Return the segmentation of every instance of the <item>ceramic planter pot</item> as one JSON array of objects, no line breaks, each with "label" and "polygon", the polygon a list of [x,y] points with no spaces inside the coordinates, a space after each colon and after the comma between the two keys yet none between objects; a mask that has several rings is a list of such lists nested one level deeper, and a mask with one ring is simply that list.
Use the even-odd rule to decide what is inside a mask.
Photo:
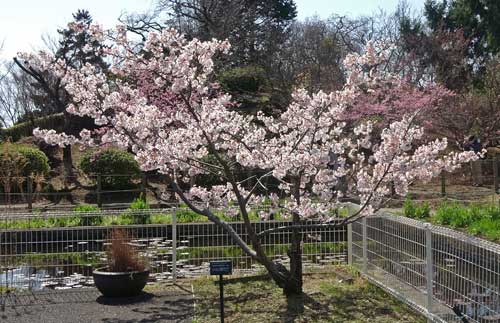
[{"label": "ceramic planter pot", "polygon": [[139,295],[148,281],[149,273],[149,269],[142,271],[118,272],[109,272],[105,266],[104,268],[100,268],[93,271],[93,276],[95,285],[102,294],[107,297],[130,297]]}]

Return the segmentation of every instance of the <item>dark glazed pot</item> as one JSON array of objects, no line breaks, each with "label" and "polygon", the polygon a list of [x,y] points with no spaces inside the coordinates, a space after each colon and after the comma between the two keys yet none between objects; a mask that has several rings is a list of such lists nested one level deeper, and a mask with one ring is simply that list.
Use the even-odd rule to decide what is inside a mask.
[{"label": "dark glazed pot", "polygon": [[93,273],[94,282],[98,290],[106,297],[127,297],[136,296],[140,294],[147,282],[149,276],[150,270],[125,272],[109,272],[106,267],[94,270]]}]

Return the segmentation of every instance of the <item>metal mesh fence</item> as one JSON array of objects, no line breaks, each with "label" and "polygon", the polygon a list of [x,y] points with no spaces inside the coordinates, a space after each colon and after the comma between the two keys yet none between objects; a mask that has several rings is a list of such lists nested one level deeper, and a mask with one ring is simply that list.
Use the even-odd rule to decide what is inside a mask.
[{"label": "metal mesh fence", "polygon": [[[151,282],[169,281],[176,278],[189,277],[208,274],[208,262],[214,260],[232,260],[235,271],[243,274],[258,272],[264,270],[255,260],[243,253],[226,232],[211,222],[187,222],[182,209],[169,208],[148,210],[110,210],[99,212],[76,213],[72,212],[54,212],[38,215],[29,213],[4,215],[0,217],[0,293],[5,303],[13,299],[19,304],[35,295],[65,291],[72,291],[93,285],[92,270],[106,265],[106,247],[111,243],[108,239],[112,229],[117,228],[125,230],[132,238],[130,244],[137,249],[148,264],[151,272]],[[346,228],[322,228],[308,230],[303,233],[303,256],[305,269],[330,264],[344,264],[347,260]],[[288,260],[287,253],[290,241],[290,232],[284,231],[270,234],[264,237],[262,241],[267,254],[276,261],[286,264]],[[258,232],[271,228],[291,225],[289,221],[252,222],[253,229]],[[249,244],[248,237],[243,222],[229,222],[234,230]]]},{"label": "metal mesh fence", "polygon": [[458,312],[471,322],[500,322],[500,246],[448,229],[405,218],[392,216],[379,216],[361,220],[352,224],[352,263],[359,268],[370,278],[386,289],[392,291],[402,300],[411,302],[415,308],[439,321],[452,322],[459,321]]},{"label": "metal mesh fence", "polygon": [[[92,286],[91,270],[106,265],[105,251],[112,228],[125,229],[133,238],[131,243],[147,261],[152,272],[151,280],[157,282],[208,274],[208,261],[224,259],[232,260],[235,271],[245,274],[263,271],[261,266],[243,252],[221,228],[210,222],[188,219],[181,208],[146,210],[122,210],[80,213],[56,212],[39,215],[30,213],[5,215],[0,218],[0,299],[3,304],[21,304],[35,296],[64,291],[75,293],[83,288]],[[303,256],[305,269],[332,264],[343,264],[347,260],[362,271],[368,279],[437,322],[460,322],[459,312],[471,322],[500,322],[500,247],[496,244],[448,229],[397,216],[377,216],[363,219],[351,224],[348,229],[328,227],[309,229],[303,232]],[[264,236],[263,243],[266,251],[274,260],[287,264],[287,252],[290,241],[290,232],[282,231]],[[253,229],[258,232],[272,228],[291,225],[287,220],[252,222]],[[249,242],[243,222],[233,221],[230,225],[245,241]]]}]

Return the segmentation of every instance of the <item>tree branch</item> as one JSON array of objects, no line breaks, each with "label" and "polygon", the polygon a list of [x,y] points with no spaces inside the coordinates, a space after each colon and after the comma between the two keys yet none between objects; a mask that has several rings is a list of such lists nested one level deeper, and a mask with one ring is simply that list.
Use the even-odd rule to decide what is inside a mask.
[{"label": "tree branch", "polygon": [[253,258],[257,258],[257,253],[249,247],[246,243],[230,225],[215,215],[207,208],[202,209],[197,207],[187,198],[179,187],[175,181],[171,181],[171,186],[181,199],[190,209],[199,214],[207,217],[211,221],[222,228],[229,234],[236,244],[240,246],[245,253]]}]

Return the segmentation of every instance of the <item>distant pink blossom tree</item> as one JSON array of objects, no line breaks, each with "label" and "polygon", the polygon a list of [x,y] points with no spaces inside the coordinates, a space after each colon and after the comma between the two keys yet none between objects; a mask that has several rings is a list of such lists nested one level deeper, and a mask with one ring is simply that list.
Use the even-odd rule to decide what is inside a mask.
[{"label": "distant pink blossom tree", "polygon": [[[380,128],[387,127],[391,122],[399,121],[406,115],[418,112],[421,117],[431,114],[435,114],[450,98],[454,97],[454,93],[442,85],[431,82],[424,84],[416,84],[409,75],[405,75],[391,71],[390,56],[391,46],[381,46],[377,48],[371,44],[370,46],[374,52],[371,59],[365,55],[355,54],[348,55],[345,61],[346,69],[358,72],[352,73],[346,83],[357,83],[357,97],[343,110],[347,121],[356,123],[360,121],[372,120]],[[425,129],[430,128],[429,122],[421,122]],[[360,75],[363,82],[358,84]]]},{"label": "distant pink blossom tree", "polygon": [[[188,40],[173,29],[150,33],[142,47],[129,40],[124,26],[112,31],[104,31],[97,26],[90,26],[94,37],[109,44],[101,53],[111,65],[112,75],[105,75],[90,65],[74,69],[52,60],[48,54],[41,57],[42,65],[55,70],[61,74],[73,102],[66,110],[73,114],[92,117],[101,128],[96,131],[83,130],[78,137],[37,129],[34,134],[53,144],[65,145],[79,142],[88,145],[111,144],[131,148],[143,170],[155,170],[166,175],[179,198],[195,212],[206,217],[227,232],[246,254],[263,265],[274,280],[288,296],[300,294],[302,290],[302,230],[306,220],[318,220],[324,222],[315,226],[339,226],[373,214],[382,206],[394,187],[397,194],[404,196],[413,180],[430,180],[444,169],[450,171],[475,158],[472,152],[443,154],[447,144],[445,139],[417,145],[425,132],[414,122],[418,111],[414,111],[391,123],[375,139],[371,121],[360,122],[354,127],[346,127],[345,112],[360,100],[363,92],[376,91],[384,81],[395,77],[363,66],[375,66],[381,57],[370,43],[363,55],[350,55],[346,61],[348,82],[341,90],[330,93],[319,92],[311,94],[300,88],[293,93],[293,101],[280,116],[248,115],[237,112],[229,95],[220,91],[213,79],[214,55],[227,52],[230,46],[227,42],[215,40],[203,42],[196,39]],[[255,193],[260,189],[266,189],[265,177],[272,177],[280,183],[280,189],[287,197],[279,199],[271,194],[274,207],[280,207],[294,224],[274,231],[291,231],[290,268],[273,261],[263,247],[262,238],[274,230],[256,232],[251,224],[249,213],[253,205],[262,204],[263,198]],[[236,205],[249,239],[244,239],[213,211],[212,207]],[[192,187],[188,193],[180,189],[180,182],[192,176],[209,172],[223,179],[226,184],[210,187]],[[358,211],[334,223],[333,210],[339,208],[344,195],[357,197],[361,205]],[[236,171],[242,168],[262,169],[265,173],[256,179],[253,188],[245,188],[246,180],[237,180]],[[339,182],[347,178],[347,190],[338,190]],[[367,147],[372,152],[368,155],[364,151]],[[208,154],[214,157],[207,162]]]}]

